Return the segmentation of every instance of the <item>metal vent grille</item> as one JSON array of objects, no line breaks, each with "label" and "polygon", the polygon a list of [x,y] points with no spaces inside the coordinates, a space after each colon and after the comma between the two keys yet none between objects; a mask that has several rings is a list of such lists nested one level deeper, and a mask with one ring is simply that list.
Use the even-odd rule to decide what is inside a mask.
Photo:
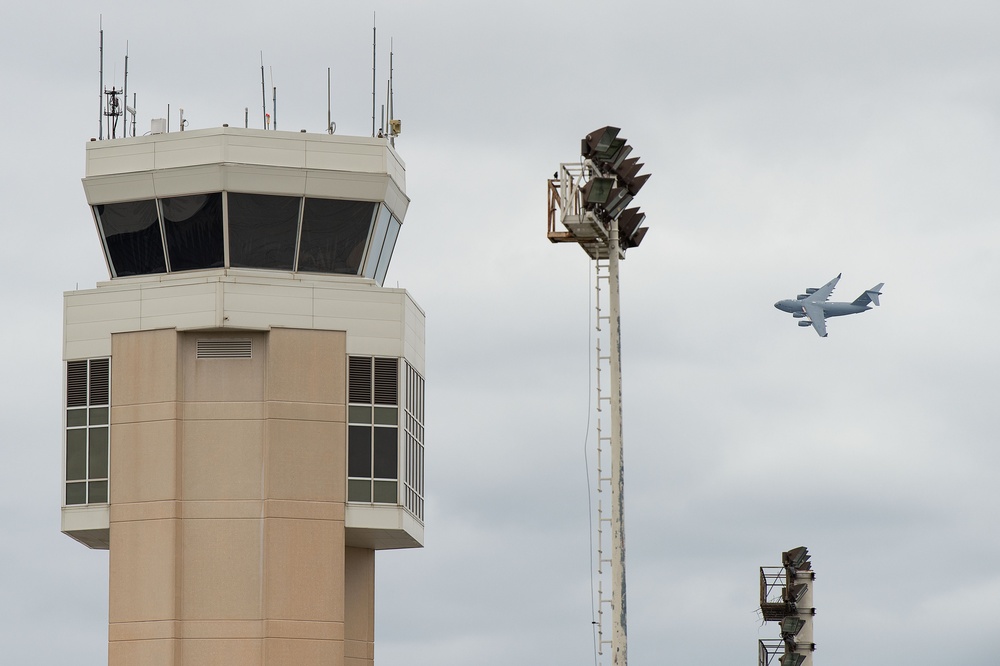
[{"label": "metal vent grille", "polygon": [[252,358],[252,339],[198,339],[197,344],[197,359],[247,359]]},{"label": "metal vent grille", "polygon": [[94,359],[90,361],[90,370],[89,385],[90,389],[89,400],[89,405],[104,405],[109,404],[109,389],[110,385],[109,368],[109,359]]},{"label": "metal vent grille", "polygon": [[79,360],[67,362],[67,407],[82,407],[87,405],[87,360]]},{"label": "metal vent grille", "polygon": [[374,404],[387,405],[398,405],[398,361],[394,358],[374,358]]},{"label": "metal vent grille", "polygon": [[371,381],[372,374],[371,357],[349,357],[349,402],[354,403],[358,403],[371,404],[372,400]]}]

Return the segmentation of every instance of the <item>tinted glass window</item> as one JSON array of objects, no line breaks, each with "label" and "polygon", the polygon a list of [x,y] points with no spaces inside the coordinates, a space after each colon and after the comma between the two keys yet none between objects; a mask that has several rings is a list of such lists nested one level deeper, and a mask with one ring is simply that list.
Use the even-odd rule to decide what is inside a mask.
[{"label": "tinted glass window", "polygon": [[356,480],[352,479],[348,481],[348,501],[357,502],[371,502],[372,497],[370,480]]},{"label": "tinted glass window", "polygon": [[360,426],[350,425],[349,429],[348,452],[348,476],[355,477],[371,477],[371,448],[372,428],[368,426]]},{"label": "tinted glass window", "polygon": [[389,221],[392,213],[383,205],[380,209],[371,242],[371,247],[366,262],[363,273],[364,277],[374,278],[379,259],[389,226]]},{"label": "tinted glass window", "polygon": [[103,427],[90,429],[89,445],[88,468],[88,478],[94,478],[99,479],[108,477],[108,428]]},{"label": "tinted glass window", "polygon": [[391,217],[385,239],[381,251],[374,278],[379,285],[383,284],[394,248],[400,227],[400,223],[393,217]]},{"label": "tinted glass window", "polygon": [[397,428],[374,428],[374,478],[393,479],[397,478],[398,468],[398,455]]},{"label": "tinted glass window", "polygon": [[306,198],[304,209],[298,271],[358,275],[376,204],[371,202]]},{"label": "tinted glass window", "polygon": [[161,200],[171,271],[177,271],[222,267],[224,262],[222,208],[222,193],[176,197]]},{"label": "tinted glass window", "polygon": [[68,505],[85,504],[87,500],[86,495],[87,485],[84,481],[79,483],[70,483],[66,484],[66,504]]},{"label": "tinted glass window", "polygon": [[97,481],[88,483],[89,489],[89,494],[88,503],[108,503],[108,481]]},{"label": "tinted glass window", "polygon": [[377,480],[373,482],[373,488],[374,492],[373,501],[377,503],[389,503],[393,504],[397,502],[397,485],[395,481],[379,481]]},{"label": "tinted glass window", "polygon": [[66,432],[66,480],[73,480],[86,479],[87,465],[87,433],[86,429],[73,429]]},{"label": "tinted glass window", "polygon": [[301,198],[252,194],[228,193],[228,204],[230,263],[231,267],[243,267],[273,269],[291,271],[293,266],[300,202]]},{"label": "tinted glass window", "polygon": [[155,201],[150,200],[98,205],[94,207],[100,222],[101,230],[106,242],[110,261],[116,277],[145,274],[164,273],[166,269],[161,235]]}]

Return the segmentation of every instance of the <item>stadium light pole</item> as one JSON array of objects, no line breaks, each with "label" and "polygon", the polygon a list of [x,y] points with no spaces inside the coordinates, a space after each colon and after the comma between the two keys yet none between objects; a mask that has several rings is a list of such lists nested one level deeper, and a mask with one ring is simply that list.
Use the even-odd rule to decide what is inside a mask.
[{"label": "stadium light pole", "polygon": [[[581,164],[563,164],[555,177],[549,180],[548,238],[552,243],[571,242],[579,244],[593,260],[607,259],[609,348],[608,356],[610,380],[611,464],[610,486],[611,496],[611,603],[612,613],[611,650],[613,666],[627,666],[627,633],[624,507],[623,417],[622,402],[619,265],[627,249],[638,246],[647,231],[642,225],[645,215],[637,208],[625,209],[650,176],[637,174],[642,165],[636,158],[626,160],[633,148],[618,136],[619,128],[607,126],[590,133],[581,142]],[[556,230],[557,212],[565,231]]]},{"label": "stadium light pole", "polygon": [[609,239],[609,303],[610,329],[609,333],[610,347],[611,458],[612,536],[612,607],[613,611],[612,648],[612,665],[617,666],[627,666],[626,586],[624,509],[624,481],[620,328],[619,268],[619,233],[618,216],[612,218]]}]

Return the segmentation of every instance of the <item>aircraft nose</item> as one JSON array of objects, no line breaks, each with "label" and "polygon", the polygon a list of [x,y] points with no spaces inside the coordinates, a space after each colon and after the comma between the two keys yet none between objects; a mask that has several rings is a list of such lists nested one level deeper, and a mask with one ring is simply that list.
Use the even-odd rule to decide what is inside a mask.
[{"label": "aircraft nose", "polygon": [[781,308],[781,303],[780,301],[774,303],[774,307],[780,310]]}]

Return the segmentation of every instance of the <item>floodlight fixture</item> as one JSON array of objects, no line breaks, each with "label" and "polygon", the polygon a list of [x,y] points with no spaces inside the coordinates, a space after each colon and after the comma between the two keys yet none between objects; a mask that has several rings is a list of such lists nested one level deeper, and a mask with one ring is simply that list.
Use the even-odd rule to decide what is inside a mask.
[{"label": "floodlight fixture", "polygon": [[634,197],[625,187],[617,187],[612,192],[607,203],[605,205],[605,211],[610,218],[615,218],[630,204]]},{"label": "floodlight fixture", "polygon": [[794,652],[787,652],[781,656],[779,662],[781,666],[800,666],[805,660],[807,656]]},{"label": "floodlight fixture", "polygon": [[806,625],[806,620],[796,616],[787,616],[781,620],[780,629],[782,636],[786,638],[795,636]]},{"label": "floodlight fixture", "polygon": [[636,230],[628,240],[626,250],[629,247],[636,247],[640,245],[642,241],[648,230],[648,227],[641,227],[637,230]]},{"label": "floodlight fixture", "polygon": [[619,217],[619,228],[620,236],[623,240],[630,239],[643,222],[645,218],[645,214],[637,207],[624,210]]},{"label": "floodlight fixture", "polygon": [[613,171],[617,171],[622,163],[629,155],[633,150],[632,146],[626,144],[622,146],[620,150],[608,160],[608,164]]},{"label": "floodlight fixture", "polygon": [[621,128],[611,126],[607,126],[598,129],[588,134],[581,142],[581,154],[586,159],[592,159],[608,150]]},{"label": "floodlight fixture", "polygon": [[602,206],[606,204],[612,192],[615,182],[614,178],[600,177],[593,177],[581,188],[581,192],[583,199],[584,207],[588,209],[592,208],[598,204]]},{"label": "floodlight fixture", "polygon": [[639,157],[622,160],[616,172],[622,179],[633,179],[635,176],[644,164],[639,162]]},{"label": "floodlight fixture", "polygon": [[621,150],[626,144],[627,139],[620,137],[613,139],[607,149],[595,155],[594,159],[601,162],[607,162],[613,159]]},{"label": "floodlight fixture", "polygon": [[786,588],[786,600],[792,603],[799,603],[808,590],[808,585],[804,583],[796,583]]},{"label": "floodlight fixture", "polygon": [[645,165],[639,162],[639,158],[630,158],[622,161],[616,172],[619,178],[620,183],[624,184],[629,190],[632,195],[636,195],[641,188],[649,178],[650,174],[637,175],[639,170]]},{"label": "floodlight fixture", "polygon": [[811,568],[809,561],[810,557],[807,548],[803,546],[794,548],[782,554],[782,562],[784,567],[796,570],[807,570]]}]

